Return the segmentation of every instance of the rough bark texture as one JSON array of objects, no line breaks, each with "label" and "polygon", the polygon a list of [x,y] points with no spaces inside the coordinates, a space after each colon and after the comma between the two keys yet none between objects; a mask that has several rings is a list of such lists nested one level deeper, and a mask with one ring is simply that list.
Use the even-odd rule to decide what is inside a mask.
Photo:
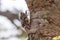
[{"label": "rough bark texture", "polygon": [[27,30],[29,39],[27,40],[38,40],[38,37],[42,35],[45,39],[43,40],[52,40],[53,37],[60,35],[60,0],[26,0],[27,3],[31,12],[31,20],[30,25],[31,23],[30,27],[31,28]]}]

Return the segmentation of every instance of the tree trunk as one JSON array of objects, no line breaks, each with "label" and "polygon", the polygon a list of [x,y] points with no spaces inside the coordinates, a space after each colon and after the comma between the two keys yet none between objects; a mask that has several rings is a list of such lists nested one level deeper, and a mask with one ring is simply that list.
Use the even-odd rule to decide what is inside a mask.
[{"label": "tree trunk", "polygon": [[60,17],[59,19],[60,15],[60,0],[26,0],[27,3],[29,7],[31,14],[30,12],[31,16],[30,14],[31,18],[30,23],[30,29],[26,28],[29,30],[27,30],[28,36],[29,39],[27,40],[34,40],[38,40],[38,39],[40,35],[44,37],[44,40],[52,40],[54,38],[52,37],[59,36],[60,34]]}]

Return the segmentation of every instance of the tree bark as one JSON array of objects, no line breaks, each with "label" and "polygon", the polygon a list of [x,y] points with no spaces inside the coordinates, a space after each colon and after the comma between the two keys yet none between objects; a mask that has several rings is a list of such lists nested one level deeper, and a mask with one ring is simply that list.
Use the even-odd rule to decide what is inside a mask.
[{"label": "tree bark", "polygon": [[59,22],[60,18],[59,19],[60,15],[60,11],[59,13],[60,9],[59,11],[60,7],[60,2],[59,4],[60,0],[26,0],[27,3],[29,7],[31,14],[30,12],[31,16],[30,14],[31,18],[30,23],[30,29],[28,29],[27,34],[28,32],[28,37],[29,39],[27,40],[38,40],[38,38],[41,34],[44,38],[44,40],[52,40],[54,38],[52,37],[59,36],[60,34],[59,30],[60,32],[60,20]]}]

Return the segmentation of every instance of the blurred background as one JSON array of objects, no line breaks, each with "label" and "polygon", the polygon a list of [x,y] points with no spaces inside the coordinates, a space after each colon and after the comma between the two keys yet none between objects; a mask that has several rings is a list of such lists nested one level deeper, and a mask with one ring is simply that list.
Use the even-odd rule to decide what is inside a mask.
[{"label": "blurred background", "polygon": [[0,12],[0,40],[27,40],[28,39],[27,34],[25,30],[22,26],[21,22],[18,17],[18,14],[13,14],[9,12]]},{"label": "blurred background", "polygon": [[[24,28],[22,27],[21,20],[20,20],[18,15],[20,15],[18,14],[22,12],[26,14],[25,11],[29,10],[27,5],[25,1],[26,0],[0,0],[0,40],[27,40],[28,39],[27,34]],[[21,6],[21,4],[22,4],[22,5]]]}]

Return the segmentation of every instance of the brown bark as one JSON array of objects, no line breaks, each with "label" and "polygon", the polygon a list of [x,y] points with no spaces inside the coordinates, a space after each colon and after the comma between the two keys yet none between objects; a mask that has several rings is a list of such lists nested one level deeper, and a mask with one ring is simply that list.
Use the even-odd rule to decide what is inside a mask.
[{"label": "brown bark", "polygon": [[[53,37],[60,35],[60,0],[26,0],[27,3],[29,7],[31,14],[30,12],[31,16],[31,24],[30,22],[31,25],[29,30],[28,32],[27,30],[28,34],[29,39],[27,40],[38,40],[39,35],[42,35],[45,39],[43,40],[52,40]],[[35,37],[35,35],[36,35],[36,36]]]}]

